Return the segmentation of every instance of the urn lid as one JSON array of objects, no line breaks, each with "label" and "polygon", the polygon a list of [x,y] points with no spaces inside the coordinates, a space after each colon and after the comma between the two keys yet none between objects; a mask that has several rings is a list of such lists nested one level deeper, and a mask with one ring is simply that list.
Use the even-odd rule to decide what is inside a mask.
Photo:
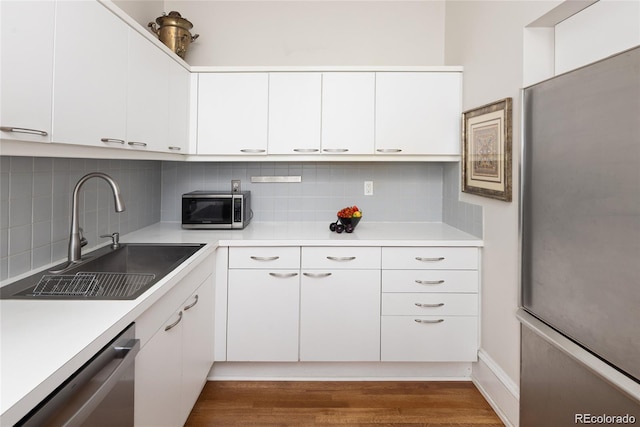
[{"label": "urn lid", "polygon": [[185,18],[182,18],[180,13],[176,11],[170,11],[169,14],[161,16],[156,19],[156,23],[160,26],[176,26],[184,29],[189,30],[193,28],[193,24]]}]

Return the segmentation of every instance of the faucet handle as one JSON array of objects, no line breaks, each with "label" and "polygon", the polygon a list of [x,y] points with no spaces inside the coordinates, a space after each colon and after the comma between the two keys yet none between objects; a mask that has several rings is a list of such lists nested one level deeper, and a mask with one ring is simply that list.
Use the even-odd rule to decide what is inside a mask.
[{"label": "faucet handle", "polygon": [[111,249],[116,249],[121,246],[120,245],[119,240],[120,234],[119,232],[115,232],[111,234],[102,235],[99,237],[104,238],[111,238],[112,240]]},{"label": "faucet handle", "polygon": [[84,236],[82,227],[79,227],[80,246],[81,247],[83,247],[87,245],[88,243],[87,239]]}]

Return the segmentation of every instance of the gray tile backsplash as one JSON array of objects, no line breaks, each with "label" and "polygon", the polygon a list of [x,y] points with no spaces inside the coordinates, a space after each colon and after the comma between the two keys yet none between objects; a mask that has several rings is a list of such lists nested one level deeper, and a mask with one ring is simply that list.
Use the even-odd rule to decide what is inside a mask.
[{"label": "gray tile backsplash", "polygon": [[483,212],[481,206],[459,201],[460,189],[460,178],[461,180],[460,165],[457,163],[448,163],[444,165],[443,182],[443,222],[478,237],[483,237]]},{"label": "gray tile backsplash", "polygon": [[[241,179],[243,190],[252,190],[254,219],[260,221],[331,221],[341,207],[356,204],[363,210],[366,219],[372,221],[442,221],[477,236],[482,237],[482,207],[459,201],[459,166],[455,163],[391,162],[224,162],[175,162],[24,157],[0,156],[0,281],[67,257],[71,194],[76,182],[85,174],[94,171],[102,171],[112,176],[119,183],[127,208],[125,212],[114,213],[112,194],[107,184],[99,179],[88,180],[81,191],[80,222],[91,247],[103,241],[98,235],[119,231],[124,234],[160,221],[180,222],[180,195],[195,190],[229,190],[233,179]],[[280,175],[302,176],[301,183],[250,183],[251,176],[276,176]],[[374,196],[363,196],[364,181],[374,181]]]},{"label": "gray tile backsplash", "polygon": [[[242,190],[252,190],[252,207],[256,221],[330,221],[334,219],[338,210],[346,206],[357,204],[369,221],[442,221],[443,164],[437,163],[406,162],[401,163],[375,162],[279,163],[273,162],[243,163],[192,163],[162,162],[162,221],[180,221],[180,200],[183,193],[196,190],[231,190],[231,179],[241,179]],[[302,183],[251,183],[251,176],[281,176],[302,176]],[[374,196],[364,196],[364,181],[374,181]]]},{"label": "gray tile backsplash", "polygon": [[119,185],[126,204],[126,211],[119,214],[114,212],[114,204],[111,190],[103,180],[93,179],[86,182],[80,193],[80,223],[89,242],[87,249],[104,241],[99,235],[119,231],[123,234],[160,221],[161,189],[161,162],[151,161],[80,159],[0,156],[0,280],[15,276],[66,257],[70,223],[71,194],[76,183],[86,173],[97,171],[105,172],[114,178]]}]

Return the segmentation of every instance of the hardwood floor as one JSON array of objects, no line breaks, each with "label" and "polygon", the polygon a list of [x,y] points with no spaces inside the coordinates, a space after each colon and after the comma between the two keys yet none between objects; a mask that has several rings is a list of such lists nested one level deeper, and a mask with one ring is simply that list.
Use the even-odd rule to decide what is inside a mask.
[{"label": "hardwood floor", "polygon": [[211,381],[206,384],[187,422],[187,427],[206,426],[336,426],[375,426],[472,427],[476,426],[491,427],[504,426],[496,414],[471,382],[337,382],[295,382],[289,381],[275,382]]}]

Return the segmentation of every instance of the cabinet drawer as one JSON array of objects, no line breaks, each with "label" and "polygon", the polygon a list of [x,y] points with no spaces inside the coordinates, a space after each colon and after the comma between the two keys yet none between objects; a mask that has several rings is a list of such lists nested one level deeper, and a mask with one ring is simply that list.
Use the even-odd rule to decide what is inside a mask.
[{"label": "cabinet drawer", "polygon": [[246,269],[300,269],[300,247],[231,247],[229,250],[229,269],[241,268]]},{"label": "cabinet drawer", "polygon": [[469,316],[478,314],[478,294],[416,293],[387,293],[382,295],[382,315],[415,315],[419,316],[430,315],[462,315]]},{"label": "cabinet drawer", "polygon": [[469,269],[473,270],[478,268],[478,249],[462,247],[461,248],[443,247],[398,247],[394,248],[382,248],[382,269]]},{"label": "cabinet drawer", "polygon": [[302,268],[311,269],[379,269],[381,264],[381,247],[302,247]]},{"label": "cabinet drawer", "polygon": [[381,323],[381,361],[448,362],[468,362],[477,361],[478,337],[478,319],[474,316],[382,316]]},{"label": "cabinet drawer", "polygon": [[423,292],[428,293],[432,292],[445,293],[449,292],[454,293],[473,293],[478,292],[478,287],[479,279],[477,270],[382,270],[382,292]]}]

